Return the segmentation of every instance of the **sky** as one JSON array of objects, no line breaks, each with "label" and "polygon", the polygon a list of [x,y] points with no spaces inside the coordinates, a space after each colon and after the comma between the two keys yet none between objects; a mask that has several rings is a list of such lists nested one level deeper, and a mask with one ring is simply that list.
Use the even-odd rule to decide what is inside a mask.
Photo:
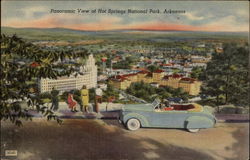
[{"label": "sky", "polygon": [[[249,32],[249,1],[164,1],[1,1],[1,26],[6,26],[10,27],[23,28],[29,27],[36,28],[67,28],[81,30],[89,30],[93,31],[104,30],[127,29],[158,30],[174,30],[193,31],[244,32]],[[125,14],[116,13],[112,14],[108,13],[95,13],[94,9],[99,9],[126,10]],[[149,10],[146,14],[139,13],[137,14],[128,14],[127,9],[138,10]],[[186,13],[174,14],[168,14],[164,13],[165,8],[167,10],[184,10]],[[51,13],[51,9],[58,10],[75,10],[75,13]],[[94,11],[94,13],[78,13],[78,9]],[[158,10],[162,13],[149,13],[150,9]]]}]

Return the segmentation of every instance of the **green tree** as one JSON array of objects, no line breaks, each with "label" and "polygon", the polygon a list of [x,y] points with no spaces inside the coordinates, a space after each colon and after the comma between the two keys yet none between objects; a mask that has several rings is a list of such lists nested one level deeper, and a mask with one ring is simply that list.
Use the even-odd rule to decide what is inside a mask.
[{"label": "green tree", "polygon": [[113,68],[116,69],[130,69],[135,62],[136,62],[134,58],[130,56],[131,57],[126,57],[126,59],[118,62],[114,64],[113,63]]},{"label": "green tree", "polygon": [[[23,118],[27,120],[32,118],[31,117],[28,112],[29,109],[32,105],[35,106],[37,111],[43,114],[48,120],[53,119],[57,120],[60,124],[61,120],[46,106],[45,106],[41,96],[40,98],[39,93],[30,93],[29,89],[30,87],[28,82],[33,79],[48,78],[56,79],[57,77],[69,75],[76,70],[76,64],[60,66],[56,63],[59,60],[63,61],[65,58],[70,59],[74,59],[78,57],[85,57],[88,51],[84,50],[81,52],[74,52],[73,50],[61,51],[55,51],[45,50],[35,45],[26,42],[20,38],[15,35],[9,36],[1,35],[1,68],[0,72],[1,82],[0,114],[1,120],[9,120],[17,125],[21,125],[21,119]],[[28,108],[23,108],[20,104],[27,101]]]},{"label": "green tree", "polygon": [[194,67],[192,70],[191,75],[190,73],[191,78],[199,79],[200,80],[204,80],[205,79],[204,75],[205,77],[204,73],[205,69],[202,67]]},{"label": "green tree", "polygon": [[146,68],[151,72],[153,72],[157,70],[158,68],[159,70],[159,66],[154,65],[150,65]]},{"label": "green tree", "polygon": [[90,88],[89,91],[89,101],[93,103],[95,99],[95,88]]},{"label": "green tree", "polygon": [[119,97],[119,92],[115,90],[113,86],[109,84],[108,83],[107,88],[104,92],[104,93],[103,97],[104,101],[109,101],[107,100],[111,97],[115,97],[116,101]]},{"label": "green tree", "polygon": [[188,94],[187,92],[183,92],[185,91],[181,88],[179,88],[175,89],[167,86],[157,88],[152,86],[149,84],[145,83],[142,81],[140,82],[136,82],[131,84],[130,86],[126,91],[130,94],[143,99],[149,102],[153,101],[156,98],[164,99],[172,97],[177,97],[187,100],[189,95]]},{"label": "green tree", "polygon": [[244,106],[249,104],[249,100],[248,96],[249,92],[249,77],[248,58],[249,54],[247,45],[243,46],[238,46],[235,44],[225,44],[223,48],[223,53],[217,53],[213,55],[212,60],[208,63],[206,71],[206,78],[205,85],[202,89],[202,92],[208,95],[215,96],[217,100],[217,104],[224,103],[226,104],[231,103],[236,105],[240,105]]}]

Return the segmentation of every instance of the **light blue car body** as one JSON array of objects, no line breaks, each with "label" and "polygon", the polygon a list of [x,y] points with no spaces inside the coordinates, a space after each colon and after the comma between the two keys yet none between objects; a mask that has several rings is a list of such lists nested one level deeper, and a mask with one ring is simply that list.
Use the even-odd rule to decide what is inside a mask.
[{"label": "light blue car body", "polygon": [[181,110],[162,111],[156,110],[157,104],[132,104],[128,105],[125,105],[121,111],[119,117],[120,122],[126,124],[129,119],[135,119],[139,120],[140,124],[140,127],[146,127],[167,128],[175,128],[196,129],[210,128],[214,127],[215,123],[216,123],[216,119],[209,109],[205,107],[202,107],[202,110],[198,112],[188,111],[189,110],[179,111]]}]

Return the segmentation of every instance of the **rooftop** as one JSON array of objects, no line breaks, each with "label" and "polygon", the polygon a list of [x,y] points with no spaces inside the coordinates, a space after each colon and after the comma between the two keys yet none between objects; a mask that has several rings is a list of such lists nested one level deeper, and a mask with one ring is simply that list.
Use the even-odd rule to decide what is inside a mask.
[{"label": "rooftop", "polygon": [[191,83],[195,81],[196,81],[196,79],[187,77],[183,77],[185,78],[181,78],[181,81],[191,82]]},{"label": "rooftop", "polygon": [[158,70],[154,71],[154,73],[161,73],[165,71],[161,69],[156,69]]},{"label": "rooftop", "polygon": [[179,74],[174,74],[172,75],[167,75],[163,77],[163,79],[167,79],[166,80],[170,78],[182,78],[184,76]]}]

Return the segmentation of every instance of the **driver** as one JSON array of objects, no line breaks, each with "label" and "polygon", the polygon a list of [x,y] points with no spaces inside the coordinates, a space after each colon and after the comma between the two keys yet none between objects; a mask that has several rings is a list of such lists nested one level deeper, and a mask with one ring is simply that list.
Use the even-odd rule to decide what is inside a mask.
[{"label": "driver", "polygon": [[165,106],[166,107],[164,103],[160,103],[160,109],[163,110],[164,110]]},{"label": "driver", "polygon": [[160,109],[167,110],[173,110],[175,108],[171,107],[171,106],[168,100],[164,99],[163,104],[164,105],[160,105],[165,107],[162,108]]}]

